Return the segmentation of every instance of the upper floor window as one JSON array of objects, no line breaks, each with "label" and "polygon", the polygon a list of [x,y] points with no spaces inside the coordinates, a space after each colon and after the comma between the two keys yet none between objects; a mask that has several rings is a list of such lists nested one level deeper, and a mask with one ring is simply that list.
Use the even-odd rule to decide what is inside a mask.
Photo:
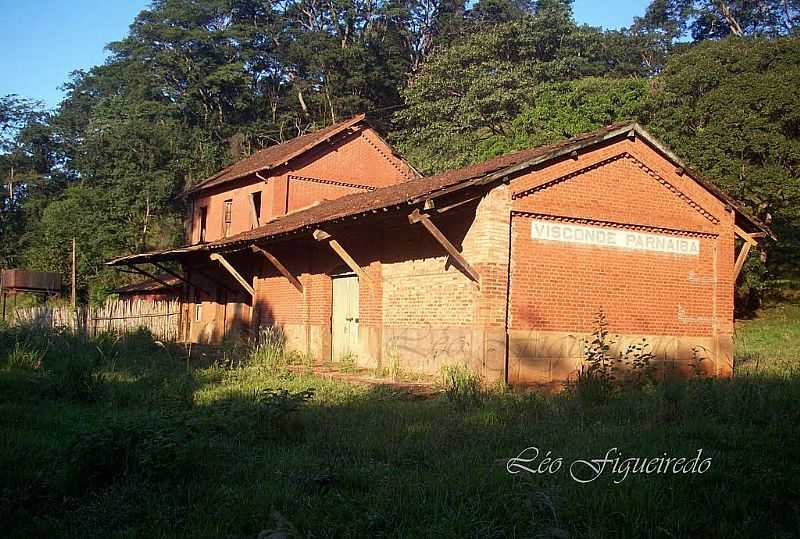
[{"label": "upper floor window", "polygon": [[204,206],[199,209],[199,234],[198,240],[201,244],[206,241],[207,217],[207,208],[208,207]]},{"label": "upper floor window", "polygon": [[251,193],[250,197],[251,211],[251,229],[260,226],[261,204],[261,194],[260,190],[255,192]]},{"label": "upper floor window", "polygon": [[231,234],[232,211],[232,200],[224,200],[223,225],[223,236],[227,237]]}]

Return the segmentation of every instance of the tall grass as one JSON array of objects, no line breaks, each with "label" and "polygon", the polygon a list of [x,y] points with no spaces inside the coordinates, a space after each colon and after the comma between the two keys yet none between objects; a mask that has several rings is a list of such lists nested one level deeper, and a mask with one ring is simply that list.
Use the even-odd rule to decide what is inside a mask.
[{"label": "tall grass", "polygon": [[[666,380],[659,383],[628,386],[589,406],[569,392],[553,395],[488,388],[462,366],[443,373],[444,396],[435,398],[392,400],[382,388],[348,384],[285,369],[292,357],[279,353],[284,341],[272,334],[228,350],[230,361],[186,367],[180,348],[155,341],[144,333],[85,340],[75,336],[0,329],[0,523],[6,537],[152,537],[156,536],[249,537],[279,533],[313,537],[793,537],[800,528],[800,496],[795,479],[800,472],[800,380],[797,371],[758,370],[729,379]],[[714,459],[708,474],[633,476],[617,485],[607,475],[585,486],[571,480],[568,473],[509,475],[506,461],[532,445],[569,461],[603,456],[614,446],[628,456],[691,456],[700,448]],[[100,385],[90,400],[52,389],[72,354],[83,356]],[[32,350],[34,361],[8,360],[19,346],[21,356]]]}]

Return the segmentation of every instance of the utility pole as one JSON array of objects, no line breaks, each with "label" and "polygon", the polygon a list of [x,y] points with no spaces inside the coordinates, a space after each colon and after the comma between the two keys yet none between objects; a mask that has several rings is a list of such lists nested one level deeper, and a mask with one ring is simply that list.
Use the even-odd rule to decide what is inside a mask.
[{"label": "utility pole", "polygon": [[72,261],[71,284],[71,305],[74,312],[77,308],[76,297],[76,241],[74,237],[72,240]]},{"label": "utility pole", "polygon": [[72,243],[72,257],[71,280],[71,305],[74,324],[74,331],[77,333],[81,328],[79,314],[77,308],[76,283],[76,241],[73,236]]}]

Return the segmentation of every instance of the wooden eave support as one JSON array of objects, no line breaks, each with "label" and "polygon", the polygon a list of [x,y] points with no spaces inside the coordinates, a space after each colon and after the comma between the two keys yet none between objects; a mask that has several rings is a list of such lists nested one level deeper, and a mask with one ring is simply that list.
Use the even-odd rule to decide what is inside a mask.
[{"label": "wooden eave support", "polygon": [[254,299],[255,296],[255,292],[253,288],[236,270],[220,253],[210,253],[210,259],[219,262],[239,283]]},{"label": "wooden eave support", "polygon": [[456,262],[467,275],[471,279],[480,286],[480,278],[478,273],[466,260],[458,250],[446,237],[430,219],[429,215],[421,212],[417,208],[407,217],[411,224],[421,223],[426,229]]},{"label": "wooden eave support", "polygon": [[359,279],[365,283],[374,292],[376,289],[375,285],[369,275],[364,271],[338,242],[328,233],[320,229],[313,231],[313,238],[318,241],[327,241],[329,245],[332,249],[352,271],[358,275]]},{"label": "wooden eave support", "polygon": [[168,274],[193,287],[197,288],[201,290],[211,297],[212,293],[205,288],[198,285],[192,282],[185,277],[165,267],[158,263],[154,262],[152,264],[156,267]]},{"label": "wooden eave support", "polygon": [[255,253],[260,253],[293,285],[299,292],[303,293],[303,287],[300,281],[273,255],[269,252],[255,245],[251,245],[251,250]]},{"label": "wooden eave support", "polygon": [[762,236],[763,235],[758,233],[754,234],[749,234],[736,225],[734,225],[735,234],[745,241],[736,259],[734,271],[734,280],[736,280],[740,273],[752,247],[757,246],[757,241],[753,238]]},{"label": "wooden eave support", "polygon": [[[225,284],[212,277],[206,273],[196,268],[192,268],[192,273],[197,275],[209,282],[235,295],[238,291],[231,288]],[[213,294],[208,293],[209,297]]]},{"label": "wooden eave support", "polygon": [[149,278],[159,283],[160,283],[168,288],[180,293],[182,292],[180,288],[170,284],[149,272],[146,271],[132,264],[127,265],[137,273]]}]

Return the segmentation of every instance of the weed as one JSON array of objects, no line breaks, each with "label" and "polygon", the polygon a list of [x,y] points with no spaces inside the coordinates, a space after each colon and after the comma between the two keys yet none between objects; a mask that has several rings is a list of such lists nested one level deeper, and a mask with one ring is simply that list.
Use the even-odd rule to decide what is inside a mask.
[{"label": "weed", "polygon": [[[302,535],[338,537],[510,536],[541,537],[708,537],[795,536],[797,531],[800,422],[800,372],[793,363],[781,371],[777,359],[791,360],[796,333],[788,321],[781,330],[773,319],[754,321],[747,341],[763,360],[758,373],[744,372],[729,380],[710,378],[631,384],[589,414],[570,391],[555,395],[534,392],[481,390],[468,371],[452,373],[449,399],[404,399],[396,392],[299,373],[269,373],[244,359],[234,368],[193,364],[189,370],[155,343],[84,339],[60,332],[34,334],[19,328],[0,329],[0,359],[8,357],[18,341],[46,351],[39,370],[0,369],[0,515],[4,537],[78,536],[83,537],[241,537]],[[612,446],[628,457],[693,456],[700,447],[714,462],[706,474],[633,475],[620,484],[612,484],[613,474],[604,473],[589,485],[573,482],[567,467],[577,459],[602,458]],[[55,380],[71,353],[96,361],[104,383],[98,399],[78,402],[35,390],[47,380]],[[533,445],[552,457],[564,457],[564,467],[556,474],[506,474],[506,460]],[[126,395],[126,407],[108,406],[111,392]],[[756,340],[769,326],[774,329],[768,339]],[[615,360],[620,356],[612,346],[607,353]],[[723,495],[725,503],[707,504]]]},{"label": "weed", "polygon": [[38,370],[41,367],[44,356],[44,352],[27,343],[23,342],[17,341],[13,349],[8,355],[6,361],[6,368],[11,369]]},{"label": "weed", "polygon": [[104,386],[105,375],[100,370],[101,355],[97,354],[87,353],[74,345],[63,351],[63,357],[53,370],[50,384],[53,392],[56,396],[70,400],[89,402],[99,399]]},{"label": "weed", "polygon": [[482,404],[484,394],[482,386],[482,380],[476,373],[464,365],[453,364],[442,367],[442,383],[447,401],[456,404],[457,406],[465,408]]},{"label": "weed", "polygon": [[73,487],[80,491],[90,491],[103,488],[127,476],[136,475],[146,480],[174,480],[184,476],[191,464],[185,449],[191,433],[180,422],[168,421],[165,417],[152,416],[136,420],[116,422],[99,430],[79,435],[69,449]]},{"label": "weed", "polygon": [[391,380],[395,381],[399,379],[401,375],[400,368],[400,361],[399,354],[394,349],[387,354],[388,358],[388,376]]},{"label": "weed", "polygon": [[339,360],[339,371],[346,373],[353,373],[357,371],[357,355],[353,352],[348,352],[342,356]]},{"label": "weed", "polygon": [[567,391],[575,395],[579,401],[587,405],[606,403],[624,389],[639,388],[654,381],[654,370],[651,363],[654,356],[649,350],[650,346],[643,337],[640,341],[629,344],[625,349],[616,353],[611,351],[620,344],[609,336],[608,323],[604,312],[600,309],[595,316],[595,325],[591,339],[584,346],[584,362],[575,379],[565,384]]},{"label": "weed", "polygon": [[258,333],[255,338],[250,344],[247,359],[248,364],[255,366],[264,372],[270,374],[285,371],[288,364],[285,346],[286,339],[282,329],[276,325],[261,329]]}]

